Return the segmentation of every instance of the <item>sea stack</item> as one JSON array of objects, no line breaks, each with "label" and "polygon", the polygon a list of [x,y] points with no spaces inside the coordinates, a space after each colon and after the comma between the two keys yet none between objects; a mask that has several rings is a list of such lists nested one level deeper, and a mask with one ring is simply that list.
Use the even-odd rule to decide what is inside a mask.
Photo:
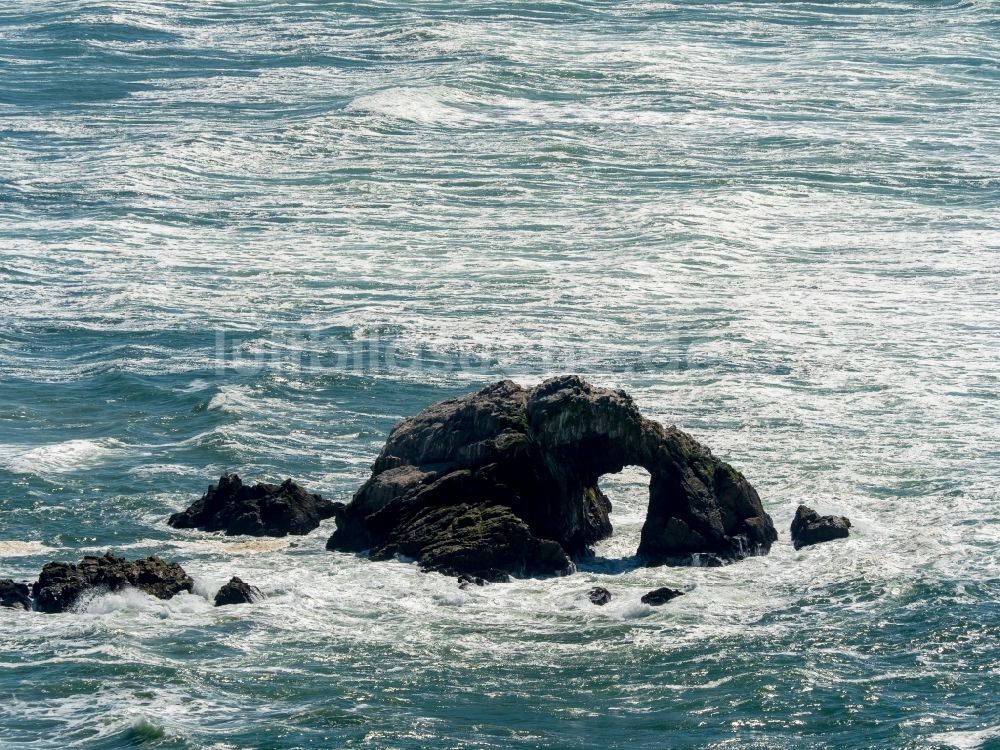
[{"label": "sea stack", "polygon": [[289,478],[281,484],[258,483],[247,487],[237,474],[226,473],[222,476],[217,485],[210,485],[205,495],[183,511],[173,514],[167,523],[174,528],[196,528],[207,531],[223,531],[226,535],[279,536],[307,534],[319,526],[319,522],[334,515],[335,504],[307,491]]},{"label": "sea stack", "polygon": [[214,598],[214,603],[215,607],[239,604],[250,603],[261,599],[263,596],[259,589],[246,583],[238,577],[234,576],[225,584],[219,589]]},{"label": "sea stack", "polygon": [[796,550],[809,546],[833,540],[848,537],[851,523],[847,517],[829,515],[821,516],[813,509],[801,504],[798,507],[790,529],[793,545]]},{"label": "sea stack", "polygon": [[599,478],[633,464],[650,473],[649,505],[637,554],[646,564],[690,564],[696,555],[710,554],[728,562],[767,552],[778,535],[757,494],[740,472],[712,455],[710,450],[682,431],[644,418],[625,391],[598,388],[575,376],[561,376],[527,389],[507,379],[467,395],[436,404],[395,426],[373,467],[372,475],[348,505],[336,508],[337,529],[328,542],[329,550],[370,551],[372,559],[383,560],[397,555],[416,559],[423,568],[453,575],[465,574],[498,581],[506,577],[562,574],[573,570],[572,558],[587,554],[591,544],[611,534],[611,502],[598,487]]}]

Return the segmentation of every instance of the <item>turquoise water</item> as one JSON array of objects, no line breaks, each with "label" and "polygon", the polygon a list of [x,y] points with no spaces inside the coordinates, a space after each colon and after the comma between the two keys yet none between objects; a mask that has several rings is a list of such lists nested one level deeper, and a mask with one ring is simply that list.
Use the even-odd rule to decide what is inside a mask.
[{"label": "turquoise water", "polygon": [[[134,592],[97,597],[66,616],[0,610],[0,748],[1000,748],[1000,400],[1000,6],[995,2],[367,2],[7,0],[0,9],[0,577],[33,578],[45,562],[113,549],[181,561],[198,591],[164,603]],[[690,431],[751,478],[783,535],[770,555],[721,569],[634,567],[647,479],[637,468],[601,481],[614,502],[616,534],[573,576],[460,591],[452,579],[322,549],[334,521],[295,541],[228,538],[170,529],[165,520],[227,469],[253,480],[290,477],[342,501],[362,482],[391,425],[432,402],[507,376],[527,384],[565,371],[632,392],[646,414]],[[786,530],[799,501],[854,520],[851,539],[795,553]],[[263,588],[266,603],[216,611],[207,597],[234,573]],[[641,593],[664,584],[689,593],[657,610],[638,603]],[[584,594],[595,583],[615,593],[608,607],[592,607]]]}]

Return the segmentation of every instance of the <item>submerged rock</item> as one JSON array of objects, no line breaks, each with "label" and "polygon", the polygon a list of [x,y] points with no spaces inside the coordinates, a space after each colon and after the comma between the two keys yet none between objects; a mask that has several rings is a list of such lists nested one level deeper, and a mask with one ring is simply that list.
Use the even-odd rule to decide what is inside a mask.
[{"label": "submerged rock", "polygon": [[259,589],[246,583],[239,578],[234,576],[227,583],[222,586],[216,594],[214,600],[215,607],[230,605],[249,603],[260,600],[263,596]]},{"label": "submerged rock", "polygon": [[102,557],[85,556],[79,564],[52,562],[45,565],[38,581],[32,586],[36,608],[45,612],[60,612],[69,609],[87,590],[100,588],[109,591],[116,591],[130,586],[161,599],[168,599],[179,593],[192,590],[193,581],[179,564],[167,563],[157,556],[131,561],[108,552]]},{"label": "submerged rock", "polygon": [[207,493],[184,511],[172,515],[167,523],[174,528],[197,528],[207,531],[223,531],[228,535],[277,536],[306,534],[318,527],[320,521],[333,516],[336,505],[316,494],[311,494],[289,479],[279,485],[262,483],[246,487],[236,474],[227,473],[221,477],[218,484],[209,486]]},{"label": "submerged rock", "polygon": [[32,606],[29,594],[29,588],[26,584],[16,582],[10,579],[0,579],[0,607],[31,610]]},{"label": "submerged rock", "polygon": [[649,592],[641,597],[641,602],[653,606],[659,606],[665,604],[673,599],[683,595],[683,592],[666,587],[662,587]]},{"label": "submerged rock", "polygon": [[328,542],[329,550],[370,551],[374,560],[400,555],[416,559],[424,569],[485,577],[510,574],[520,576],[560,574],[573,570],[571,557],[585,554],[592,543],[611,535],[610,502],[597,486],[600,477],[629,465],[643,466],[650,474],[650,501],[638,553],[647,564],[690,563],[694,554],[709,553],[728,561],[768,551],[777,534],[755,491],[741,474],[682,431],[645,419],[625,392],[596,388],[576,376],[563,376],[528,389],[504,380],[472,394],[436,404],[395,426],[374,465],[372,475],[348,505],[336,507],[337,529]]},{"label": "submerged rock", "polygon": [[847,517],[830,515],[821,516],[814,510],[804,505],[799,504],[791,525],[791,535],[794,547],[796,549],[849,536],[850,521]]},{"label": "submerged rock", "polygon": [[611,592],[607,589],[603,587],[593,587],[588,592],[588,598],[594,605],[602,606],[610,602],[612,598]]}]

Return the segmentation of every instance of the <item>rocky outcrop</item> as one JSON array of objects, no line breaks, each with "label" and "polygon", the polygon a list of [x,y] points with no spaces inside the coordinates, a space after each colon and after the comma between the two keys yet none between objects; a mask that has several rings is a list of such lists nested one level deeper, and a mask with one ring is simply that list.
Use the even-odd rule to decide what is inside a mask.
[{"label": "rocky outcrop", "polygon": [[155,556],[132,561],[118,557],[109,552],[100,557],[86,555],[79,564],[56,562],[46,564],[32,590],[37,609],[46,612],[62,612],[72,607],[87,590],[98,589],[116,591],[128,587],[133,587],[161,599],[168,599],[179,593],[192,590],[193,582],[180,565],[166,562]]},{"label": "rocky outcrop", "polygon": [[662,587],[651,591],[641,597],[641,602],[651,606],[659,606],[665,604],[673,599],[683,595],[683,592],[666,587]]},{"label": "rocky outcrop", "polygon": [[643,466],[650,474],[650,501],[638,553],[647,564],[690,563],[694,554],[708,553],[728,561],[767,551],[777,536],[756,492],[741,474],[685,433],[643,418],[627,393],[594,387],[574,375],[551,379],[530,390],[505,380],[472,394],[436,404],[395,426],[373,467],[372,475],[348,505],[336,509],[337,529],[326,546],[341,551],[369,551],[375,560],[399,555],[417,560],[425,569],[487,577],[561,574],[572,570],[571,557],[585,554],[591,544],[611,534],[610,501],[597,486],[600,477],[629,465]]},{"label": "rocky outcrop", "polygon": [[384,543],[372,552],[372,560],[386,560],[397,555],[419,559],[424,569],[456,576],[462,574],[492,582],[506,582],[511,574],[525,576],[540,571],[558,574],[573,572],[573,564],[558,543],[533,536],[528,526],[509,509],[499,505],[476,506],[463,503],[457,505],[424,508],[390,531]]},{"label": "rocky outcrop", "polygon": [[612,598],[611,592],[607,589],[603,587],[593,587],[588,592],[588,598],[594,605],[602,606],[610,602]]},{"label": "rocky outcrop", "polygon": [[232,577],[229,582],[223,585],[216,594],[214,598],[214,603],[215,607],[239,604],[252,603],[263,598],[263,596],[259,589],[246,583],[238,577]]},{"label": "rocky outcrop", "polygon": [[333,516],[336,505],[316,494],[311,494],[289,479],[279,485],[262,483],[246,487],[237,475],[227,473],[221,477],[218,484],[209,486],[207,493],[184,511],[172,515],[167,523],[174,528],[197,528],[207,531],[223,531],[228,535],[277,536],[306,534],[318,527],[320,521]]},{"label": "rocky outcrop", "polygon": [[821,516],[813,509],[800,504],[793,519],[790,530],[793,543],[795,549],[833,540],[848,537],[851,523],[847,517],[830,515]]},{"label": "rocky outcrop", "polygon": [[26,584],[16,582],[10,579],[0,579],[0,607],[29,610],[32,608],[31,600],[29,594],[29,589]]}]

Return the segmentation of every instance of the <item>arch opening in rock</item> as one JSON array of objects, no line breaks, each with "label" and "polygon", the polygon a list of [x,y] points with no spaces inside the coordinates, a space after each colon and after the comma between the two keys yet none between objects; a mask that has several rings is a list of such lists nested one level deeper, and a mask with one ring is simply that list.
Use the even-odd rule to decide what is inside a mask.
[{"label": "arch opening in rock", "polygon": [[610,505],[609,520],[613,529],[610,535],[592,545],[592,553],[574,558],[579,569],[609,572],[633,569],[642,565],[636,554],[642,528],[648,507],[650,476],[644,468],[632,465],[623,467],[621,472],[605,474],[598,478],[597,487],[608,498]]},{"label": "arch opening in rock", "polygon": [[692,562],[695,556],[709,555],[721,562],[766,552],[777,536],[755,490],[741,474],[682,431],[643,418],[625,392],[596,388],[576,376],[563,376],[527,389],[505,380],[472,394],[436,404],[396,426],[374,465],[372,475],[349,504],[337,507],[337,530],[327,547],[351,552],[369,549],[374,560],[401,555],[416,558],[425,569],[499,579],[506,576],[563,573],[573,569],[571,558],[584,555],[594,543],[611,535],[610,502],[598,486],[600,476],[617,473],[627,466],[640,466],[650,474],[649,502],[637,554],[647,564]]}]

